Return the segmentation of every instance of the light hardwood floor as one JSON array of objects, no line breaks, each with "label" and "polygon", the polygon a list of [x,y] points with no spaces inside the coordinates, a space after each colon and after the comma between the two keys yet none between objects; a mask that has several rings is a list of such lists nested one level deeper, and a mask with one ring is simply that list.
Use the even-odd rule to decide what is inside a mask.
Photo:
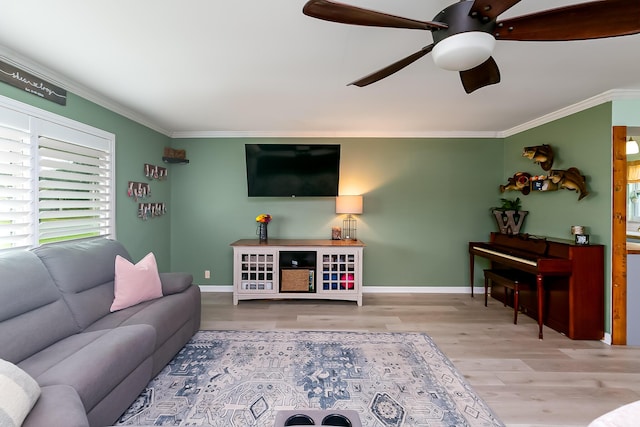
[{"label": "light hardwood floor", "polygon": [[640,399],[640,347],[613,347],[598,341],[573,341],[545,326],[543,340],[537,339],[537,323],[525,315],[518,316],[518,325],[513,325],[513,310],[494,300],[489,300],[489,307],[484,307],[483,295],[474,297],[464,294],[365,294],[362,308],[352,302],[299,300],[243,301],[234,307],[231,293],[216,293],[204,292],[202,303],[202,330],[276,330],[281,329],[416,332],[426,332],[465,376],[474,389],[507,426],[585,426],[596,417],[619,406]]}]

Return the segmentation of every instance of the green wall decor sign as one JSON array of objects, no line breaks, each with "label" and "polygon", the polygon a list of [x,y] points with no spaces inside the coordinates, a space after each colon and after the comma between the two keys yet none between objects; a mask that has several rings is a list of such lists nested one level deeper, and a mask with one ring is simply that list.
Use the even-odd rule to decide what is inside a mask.
[{"label": "green wall decor sign", "polygon": [[1,81],[35,95],[61,105],[66,105],[67,95],[67,91],[7,63],[0,61],[0,81]]}]

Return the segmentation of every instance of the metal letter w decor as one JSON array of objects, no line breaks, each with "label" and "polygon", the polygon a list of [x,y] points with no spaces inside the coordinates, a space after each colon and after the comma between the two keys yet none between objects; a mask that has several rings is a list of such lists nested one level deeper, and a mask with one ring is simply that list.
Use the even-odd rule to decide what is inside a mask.
[{"label": "metal letter w decor", "polygon": [[499,227],[500,233],[504,234],[508,234],[515,235],[519,234],[520,229],[524,221],[525,216],[527,215],[528,211],[521,211],[509,210],[505,211],[495,210],[493,212]]}]

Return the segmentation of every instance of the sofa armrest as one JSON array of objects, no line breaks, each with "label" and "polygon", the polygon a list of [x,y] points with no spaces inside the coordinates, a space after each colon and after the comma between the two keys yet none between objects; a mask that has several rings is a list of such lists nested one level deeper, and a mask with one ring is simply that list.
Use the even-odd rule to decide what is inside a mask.
[{"label": "sofa armrest", "polygon": [[159,275],[161,280],[162,290],[163,295],[168,295],[178,293],[183,291],[193,284],[193,278],[192,274],[186,273],[160,273]]}]

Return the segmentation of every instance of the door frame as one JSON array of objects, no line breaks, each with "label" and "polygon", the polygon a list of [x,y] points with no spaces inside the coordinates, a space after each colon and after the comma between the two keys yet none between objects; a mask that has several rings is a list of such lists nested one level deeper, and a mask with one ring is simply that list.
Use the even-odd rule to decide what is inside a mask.
[{"label": "door frame", "polygon": [[626,236],[627,188],[627,165],[626,148],[627,126],[613,126],[612,131],[612,222],[611,281],[612,285],[611,296],[611,344],[616,345],[626,345],[627,341],[627,259]]}]

